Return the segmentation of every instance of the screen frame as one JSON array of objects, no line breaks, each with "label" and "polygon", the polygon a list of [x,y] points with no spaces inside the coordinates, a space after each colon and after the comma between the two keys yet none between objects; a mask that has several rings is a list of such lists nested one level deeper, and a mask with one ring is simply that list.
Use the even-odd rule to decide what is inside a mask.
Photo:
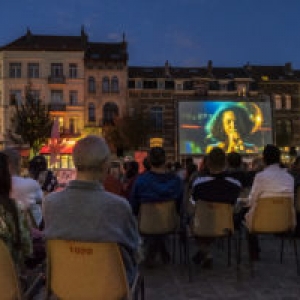
[{"label": "screen frame", "polygon": [[[234,102],[239,103],[243,102],[256,103],[267,103],[270,110],[270,115],[271,121],[270,119],[271,135],[271,143],[273,144],[275,141],[275,134],[274,130],[275,126],[273,101],[271,101],[271,97],[267,96],[260,98],[245,98],[227,97],[216,96],[208,98],[202,99],[204,98],[191,99],[185,98],[187,99],[178,99],[176,104],[176,108],[177,116],[176,114],[177,128],[177,135],[176,133],[177,139],[176,143],[177,153],[177,157],[181,158],[194,157],[202,157],[208,154],[203,152],[201,153],[180,153],[180,113],[179,109],[180,103],[216,102]],[[261,154],[261,151],[256,153],[239,153],[244,157],[253,157]]]}]

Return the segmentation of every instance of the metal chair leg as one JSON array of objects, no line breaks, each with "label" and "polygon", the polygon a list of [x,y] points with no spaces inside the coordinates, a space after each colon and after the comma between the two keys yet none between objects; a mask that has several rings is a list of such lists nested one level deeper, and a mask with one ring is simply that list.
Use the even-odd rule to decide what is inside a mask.
[{"label": "metal chair leg", "polygon": [[281,239],[281,243],[280,258],[280,262],[282,265],[283,261],[283,257],[284,245],[284,239],[283,235]]},{"label": "metal chair leg", "polygon": [[298,258],[297,247],[297,241],[295,237],[293,237],[294,245],[294,250],[296,262],[297,273],[300,277],[300,270]]}]

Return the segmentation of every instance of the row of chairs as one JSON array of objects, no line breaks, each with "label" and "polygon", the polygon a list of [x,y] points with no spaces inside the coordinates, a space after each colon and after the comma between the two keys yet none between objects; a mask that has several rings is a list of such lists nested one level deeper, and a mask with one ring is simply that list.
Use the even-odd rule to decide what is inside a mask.
[{"label": "row of chairs", "polygon": [[[144,280],[142,275],[138,273],[131,288],[129,288],[122,259],[118,245],[114,243],[90,243],[74,241],[50,240],[47,244],[47,276],[46,297],[53,293],[60,299],[86,299],[88,294],[90,299],[133,299],[144,298]],[[183,254],[189,270],[189,278],[191,278],[191,270],[189,261],[189,242],[190,236],[188,228],[178,218],[174,201],[142,204],[139,219],[139,229],[142,235],[173,235],[173,247],[172,256],[175,261],[177,240],[180,242],[180,261]],[[197,201],[196,205],[192,232],[193,236],[222,238],[227,237],[228,241],[228,265],[231,265],[231,241],[234,234],[233,213],[233,207],[228,204]],[[283,255],[284,237],[286,233],[292,233],[292,224],[291,199],[282,197],[268,198],[259,199],[257,205],[251,228],[247,228],[251,233],[260,234],[281,234],[281,251],[280,257],[282,262]],[[0,293],[4,299],[26,299],[26,295],[21,295],[18,280],[11,257],[4,243],[0,240]],[[239,231],[236,235],[236,259],[238,267],[241,261],[241,235]],[[288,236],[293,239],[297,271],[299,275],[299,266],[297,254],[297,243],[293,235]]]},{"label": "row of chairs", "polygon": [[[174,237],[179,237],[180,255],[180,262],[182,262],[182,252],[189,269],[189,277],[191,280],[191,266],[189,256],[189,243],[190,237],[202,237],[227,238],[228,252],[228,265],[231,265],[232,241],[232,237],[234,237],[236,253],[237,270],[239,270],[241,261],[242,235],[242,230],[235,231],[233,219],[234,209],[232,205],[221,203],[201,201],[196,202],[195,210],[192,225],[188,225],[181,221],[181,227],[175,226],[179,224],[174,201],[150,203],[141,205],[141,212],[139,218],[139,228],[141,233],[145,235],[173,235],[173,260],[176,253],[176,241]],[[293,203],[293,199],[286,197],[272,197],[258,199],[257,206],[253,218],[251,228],[244,222],[244,228],[247,233],[258,234],[271,234],[281,238],[280,261],[283,260],[284,241],[287,236],[293,241],[297,272],[300,276],[300,271],[297,250],[297,242],[293,233],[293,215],[292,211]],[[253,274],[253,260],[249,251],[249,257],[252,274]]]}]

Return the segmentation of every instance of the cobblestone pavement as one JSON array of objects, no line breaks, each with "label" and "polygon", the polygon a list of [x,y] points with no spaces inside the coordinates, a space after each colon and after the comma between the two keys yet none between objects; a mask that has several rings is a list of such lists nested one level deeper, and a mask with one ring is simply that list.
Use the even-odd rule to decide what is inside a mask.
[{"label": "cobblestone pavement", "polygon": [[[288,241],[285,243],[285,247],[283,264],[280,264],[280,240],[270,236],[261,237],[261,261],[254,263],[254,276],[251,275],[248,257],[246,254],[246,240],[243,241],[243,253],[240,271],[237,273],[236,265],[233,259],[231,268],[227,266],[227,247],[223,250],[216,247],[213,249],[214,259],[213,269],[202,269],[198,266],[192,264],[192,282],[189,281],[187,269],[183,266],[175,265],[161,266],[155,269],[149,270],[144,270],[146,291],[146,300],[187,300],[201,299],[210,300],[224,299],[229,300],[254,300],[258,299],[271,300],[293,300],[300,299],[300,276],[297,276],[293,244]],[[298,247],[300,250],[300,242],[298,239]]]},{"label": "cobblestone pavement", "polygon": [[[186,266],[178,264],[160,265],[152,269],[141,269],[145,277],[146,300],[193,300],[197,299],[210,300],[222,299],[227,300],[291,300],[300,299],[300,276],[297,276],[293,244],[288,241],[285,244],[284,259],[283,264],[280,264],[280,243],[279,239],[271,236],[265,236],[260,239],[261,253],[261,260],[254,265],[254,276],[251,275],[248,259],[246,252],[246,243],[243,239],[243,251],[241,269],[237,272],[235,260],[234,261],[235,252],[232,253],[233,258],[231,267],[227,267],[227,249],[225,244],[223,249],[216,246],[213,249],[214,259],[213,268],[208,270],[192,264],[192,279],[190,282]],[[34,300],[43,299],[41,292]],[[298,246],[300,254],[300,242],[298,239]],[[191,254],[195,253],[196,249],[192,249]]]}]

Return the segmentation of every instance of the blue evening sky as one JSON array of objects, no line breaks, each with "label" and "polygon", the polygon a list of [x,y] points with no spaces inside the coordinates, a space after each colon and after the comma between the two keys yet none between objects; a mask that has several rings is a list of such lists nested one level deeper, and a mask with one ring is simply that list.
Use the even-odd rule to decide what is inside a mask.
[{"label": "blue evening sky", "polygon": [[125,0],[2,0],[0,14],[0,45],[4,45],[24,34],[28,26],[34,34],[65,35],[79,35],[82,23],[84,25],[91,41],[106,42],[120,41],[124,31],[129,44],[129,65],[143,65],[162,66],[167,59],[172,66],[206,66],[208,60],[212,60],[215,66],[241,66],[249,62],[253,64],[276,65],[282,65],[287,62],[292,62],[294,68],[300,68],[300,0]]}]

